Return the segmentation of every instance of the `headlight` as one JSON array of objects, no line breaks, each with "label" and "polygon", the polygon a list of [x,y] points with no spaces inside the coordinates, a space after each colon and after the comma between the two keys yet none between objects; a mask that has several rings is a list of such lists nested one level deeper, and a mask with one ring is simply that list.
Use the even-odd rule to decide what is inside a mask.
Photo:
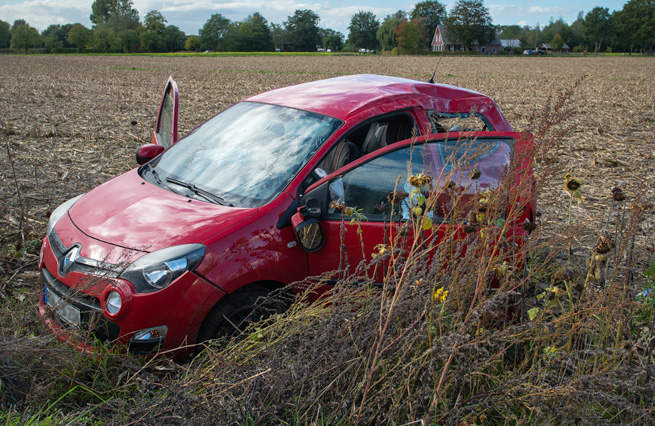
[{"label": "headlight", "polygon": [[189,244],[179,246],[171,247],[147,254],[137,260],[131,265],[121,274],[121,278],[128,280],[135,286],[137,292],[146,293],[157,291],[164,288],[185,272],[195,270],[202,261],[206,250],[205,246],[201,244]]},{"label": "headlight", "polygon": [[52,230],[56,224],[68,211],[84,194],[80,194],[80,195],[69,200],[63,203],[54,210],[51,214],[48,222],[46,231],[46,235],[49,235]]}]

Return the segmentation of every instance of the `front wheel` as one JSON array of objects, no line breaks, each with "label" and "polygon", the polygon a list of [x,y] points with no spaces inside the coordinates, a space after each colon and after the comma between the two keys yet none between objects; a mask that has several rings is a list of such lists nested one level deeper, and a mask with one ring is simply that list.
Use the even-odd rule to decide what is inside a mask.
[{"label": "front wheel", "polygon": [[208,340],[239,335],[251,324],[261,321],[276,313],[284,312],[288,308],[282,300],[272,297],[269,291],[261,286],[251,286],[242,290],[237,291],[227,296],[212,309],[204,321],[199,332],[197,342],[201,343]]}]

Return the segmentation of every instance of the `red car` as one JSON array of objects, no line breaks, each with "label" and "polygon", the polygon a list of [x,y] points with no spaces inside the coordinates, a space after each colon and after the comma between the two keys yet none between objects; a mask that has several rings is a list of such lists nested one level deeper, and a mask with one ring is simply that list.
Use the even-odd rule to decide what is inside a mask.
[{"label": "red car", "polygon": [[[361,222],[367,257],[376,245],[384,242],[385,226],[396,226],[408,216],[400,207],[391,225],[383,202],[398,184],[406,186],[409,156],[414,155],[413,170],[437,177],[450,166],[446,158],[461,157],[467,150],[484,148],[485,154],[474,165],[482,174],[475,185],[483,189],[496,187],[516,148],[532,142],[513,130],[492,99],[458,87],[373,75],[358,75],[327,79],[269,91],[244,100],[218,114],[177,140],[178,91],[175,82],[170,78],[163,95],[152,143],[139,148],[136,156],[140,166],[60,205],[50,217],[39,260],[42,289],[39,311],[55,335],[83,350],[92,350],[88,337],[125,344],[132,353],[146,354],[175,349],[175,356],[185,356],[193,344],[230,333],[252,310],[256,299],[278,288],[340,267],[341,215],[328,207],[332,201],[356,207],[367,218]],[[348,264],[356,265],[363,259],[360,243],[351,231],[343,243],[351,247]],[[533,198],[519,222],[532,217],[535,203]],[[448,209],[448,199],[438,201],[439,208]],[[531,174],[531,161],[521,164]],[[521,227],[515,226],[512,233],[522,235]],[[468,139],[466,150],[457,141]]]}]

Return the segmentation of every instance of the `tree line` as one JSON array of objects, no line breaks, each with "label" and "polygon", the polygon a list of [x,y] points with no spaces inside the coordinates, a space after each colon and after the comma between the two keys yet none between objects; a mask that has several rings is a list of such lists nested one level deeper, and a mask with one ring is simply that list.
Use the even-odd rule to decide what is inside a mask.
[{"label": "tree line", "polygon": [[500,38],[509,39],[519,39],[521,48],[536,48],[542,43],[551,43],[553,50],[561,50],[565,43],[573,51],[613,52],[611,51],[627,52],[639,51],[652,54],[655,43],[655,0],[630,0],[623,6],[622,10],[610,12],[608,7],[596,7],[585,14],[581,11],[574,22],[569,25],[561,17],[557,20],[551,19],[549,23],[542,27],[538,25],[534,27],[514,25],[500,27]]},{"label": "tree line", "polygon": [[397,49],[401,53],[416,53],[429,50],[437,25],[446,25],[449,38],[465,46],[488,43],[499,33],[500,38],[520,40],[520,48],[538,47],[542,43],[551,43],[554,50],[560,50],[565,44],[575,51],[641,51],[652,53],[655,42],[655,0],[629,0],[620,11],[611,12],[605,7],[596,7],[585,14],[581,11],[575,21],[569,25],[561,18],[544,26],[495,26],[482,0],[459,0],[448,13],[445,6],[437,0],[425,0],[418,3],[408,12],[401,10],[387,16],[380,22],[372,12],[360,11],[351,16],[348,38],[336,30],[319,27],[320,18],[312,9],[296,10],[281,24],[269,23],[258,11],[240,21],[232,21],[219,13],[211,15],[196,35],[188,36],[176,26],[168,24],[166,19],[157,9],[148,12],[142,22],[131,0],[94,0],[90,17],[92,29],[80,24],[49,25],[41,34],[22,19],[15,20],[12,26],[0,19],[0,48],[25,49],[43,47],[52,52],[76,49],[80,51],[124,52],[221,51],[368,51]]}]

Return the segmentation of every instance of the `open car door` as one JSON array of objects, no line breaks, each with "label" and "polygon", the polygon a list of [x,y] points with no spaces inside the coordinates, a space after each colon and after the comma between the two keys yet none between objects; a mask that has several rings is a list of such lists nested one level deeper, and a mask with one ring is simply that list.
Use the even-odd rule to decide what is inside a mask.
[{"label": "open car door", "polygon": [[[533,141],[531,135],[514,132],[456,132],[436,134],[398,142],[373,152],[339,169],[310,186],[302,197],[299,212],[292,220],[299,241],[308,253],[309,272],[312,277],[334,270],[340,271],[340,278],[356,273],[375,283],[382,283],[386,265],[374,262],[397,235],[409,231],[413,236],[414,228],[406,225],[413,219],[427,225],[421,231],[429,238],[443,239],[444,224],[468,225],[474,205],[484,198],[486,191],[501,191],[507,202],[507,217],[513,217],[512,234],[525,234],[521,226],[525,219],[532,219],[536,201],[532,191],[533,177]],[[369,268],[356,269],[364,260]],[[510,187],[527,189],[518,191],[505,191]],[[523,207],[520,212],[514,210],[519,204]]]},{"label": "open car door", "polygon": [[161,146],[165,149],[178,141],[178,122],[179,94],[177,85],[171,76],[168,80],[165,87],[160,105],[155,130],[152,139],[152,143]]}]

